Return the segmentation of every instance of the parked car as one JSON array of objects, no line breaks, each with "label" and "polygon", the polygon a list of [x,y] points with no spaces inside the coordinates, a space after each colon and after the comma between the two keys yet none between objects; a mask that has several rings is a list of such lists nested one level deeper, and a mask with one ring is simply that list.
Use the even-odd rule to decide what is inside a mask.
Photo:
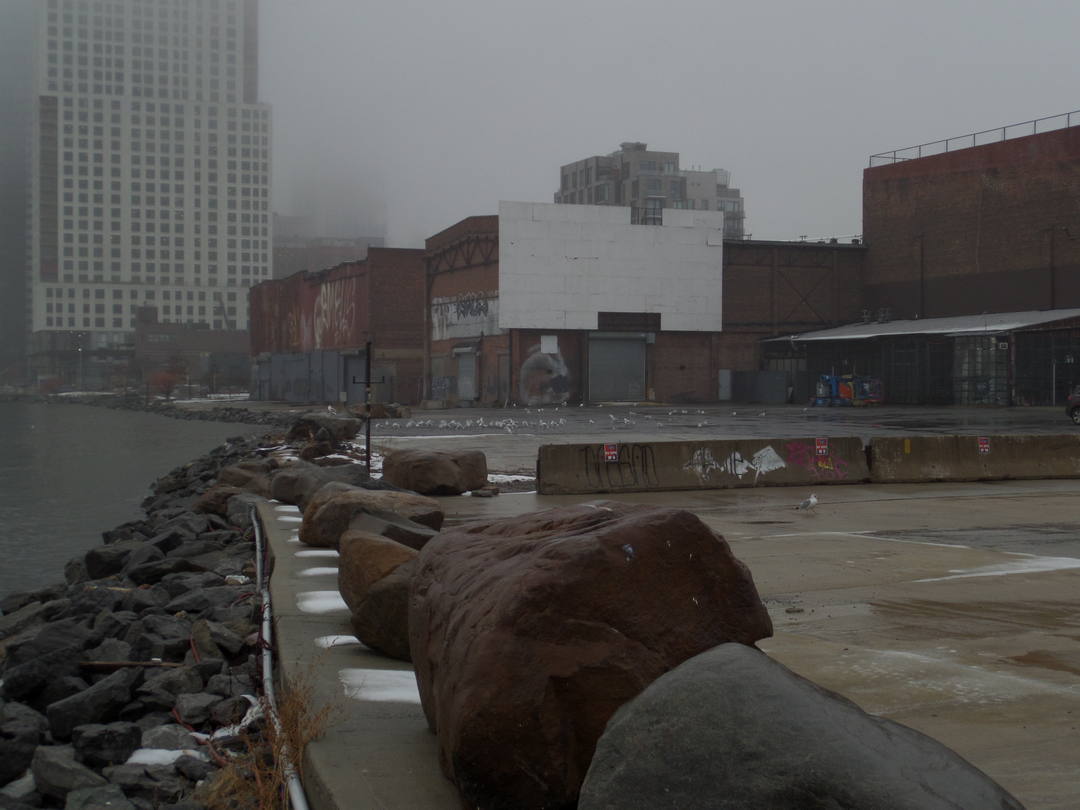
[{"label": "parked car", "polygon": [[1066,414],[1070,417],[1074,424],[1080,425],[1080,385],[1067,397],[1066,410]]}]

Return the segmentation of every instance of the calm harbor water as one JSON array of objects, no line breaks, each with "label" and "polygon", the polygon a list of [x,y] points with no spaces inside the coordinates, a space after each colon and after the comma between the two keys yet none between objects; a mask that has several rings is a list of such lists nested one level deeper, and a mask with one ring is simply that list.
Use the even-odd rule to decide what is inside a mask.
[{"label": "calm harbor water", "polygon": [[139,506],[153,480],[180,464],[200,456],[231,436],[247,435],[261,429],[253,425],[177,420],[156,415],[87,406],[28,403],[0,403],[0,596],[62,582],[65,561],[101,543],[101,531],[142,516]]}]

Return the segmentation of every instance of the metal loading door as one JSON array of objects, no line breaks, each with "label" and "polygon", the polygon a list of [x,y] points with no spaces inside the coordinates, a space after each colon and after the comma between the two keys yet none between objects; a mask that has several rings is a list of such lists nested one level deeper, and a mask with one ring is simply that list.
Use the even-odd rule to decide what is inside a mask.
[{"label": "metal loading door", "polygon": [[472,352],[465,352],[457,355],[457,392],[459,401],[470,401],[476,399],[476,354]]},{"label": "metal loading door", "polygon": [[589,399],[594,402],[607,401],[642,401],[645,397],[645,342],[642,338],[624,339],[592,337],[589,341]]}]

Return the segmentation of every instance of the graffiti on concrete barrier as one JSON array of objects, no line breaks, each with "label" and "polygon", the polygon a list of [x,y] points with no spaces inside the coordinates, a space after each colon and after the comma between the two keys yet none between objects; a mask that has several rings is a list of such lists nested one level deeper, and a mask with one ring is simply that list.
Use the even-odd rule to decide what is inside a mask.
[{"label": "graffiti on concrete barrier", "polygon": [[560,352],[546,353],[541,351],[541,344],[531,347],[529,356],[522,365],[519,372],[520,388],[519,392],[521,402],[530,406],[538,406],[565,403],[569,397],[569,370]]},{"label": "graffiti on concrete barrier", "polygon": [[827,455],[818,455],[815,445],[798,442],[788,442],[785,447],[785,452],[787,456],[787,463],[794,467],[802,468],[819,480],[845,480],[847,476],[848,462],[832,453],[831,446]]},{"label": "graffiti on concrete barrier", "polygon": [[706,447],[695,450],[690,459],[683,467],[683,471],[695,474],[703,484],[712,478],[713,473],[720,473],[730,475],[742,480],[743,476],[753,472],[755,483],[761,475],[786,467],[785,462],[771,446],[766,446],[755,453],[750,459],[746,459],[737,451],[731,453],[725,461],[719,461],[714,457],[711,450]]},{"label": "graffiti on concrete barrier", "polygon": [[659,485],[654,449],[650,445],[642,444],[625,444],[618,446],[617,461],[606,461],[605,445],[589,445],[581,448],[579,452],[582,465],[589,486],[607,489],[650,487]]}]

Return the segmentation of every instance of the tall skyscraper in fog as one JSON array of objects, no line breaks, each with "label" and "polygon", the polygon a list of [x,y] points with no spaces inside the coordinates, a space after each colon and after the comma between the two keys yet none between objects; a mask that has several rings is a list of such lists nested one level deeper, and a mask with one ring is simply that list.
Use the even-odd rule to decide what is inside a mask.
[{"label": "tall skyscraper in fog", "polygon": [[246,288],[271,276],[270,108],[258,100],[257,0],[37,0],[35,47],[28,290],[32,361],[39,376],[49,372],[50,356],[70,351],[119,349],[130,345],[137,307],[155,306],[160,321],[237,329],[247,328]]},{"label": "tall skyscraper in fog", "polygon": [[30,67],[33,61],[33,39],[35,12],[34,0],[0,0],[0,385],[20,382],[25,376],[27,321],[27,252],[29,244],[27,236],[29,193],[31,134],[33,130],[33,85]]}]

